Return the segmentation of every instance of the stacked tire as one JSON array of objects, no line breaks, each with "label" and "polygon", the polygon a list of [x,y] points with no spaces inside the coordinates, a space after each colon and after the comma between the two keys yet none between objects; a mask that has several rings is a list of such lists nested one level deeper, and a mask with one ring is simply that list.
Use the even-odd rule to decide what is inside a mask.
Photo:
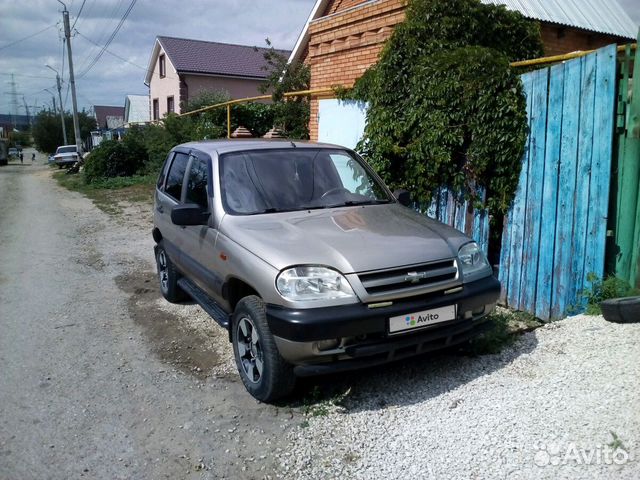
[{"label": "stacked tire", "polygon": [[604,300],[600,305],[605,320],[617,323],[635,323],[640,322],[640,296],[633,297],[619,298]]}]

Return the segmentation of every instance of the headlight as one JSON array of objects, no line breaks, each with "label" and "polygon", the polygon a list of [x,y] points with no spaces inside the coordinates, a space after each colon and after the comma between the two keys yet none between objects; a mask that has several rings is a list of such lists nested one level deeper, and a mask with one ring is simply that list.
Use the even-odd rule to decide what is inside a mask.
[{"label": "headlight", "polygon": [[488,262],[483,253],[480,249],[476,242],[472,242],[463,246],[459,249],[458,256],[461,266],[463,274],[467,276],[481,271],[490,267]]},{"label": "headlight", "polygon": [[329,268],[317,266],[299,266],[283,270],[278,276],[276,280],[276,286],[279,293],[286,299],[292,301],[312,301],[319,300],[342,299],[356,296],[344,276],[336,271]]}]

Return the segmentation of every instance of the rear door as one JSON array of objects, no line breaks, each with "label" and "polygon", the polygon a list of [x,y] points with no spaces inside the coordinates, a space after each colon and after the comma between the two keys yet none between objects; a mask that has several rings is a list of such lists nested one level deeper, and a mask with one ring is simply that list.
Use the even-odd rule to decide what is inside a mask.
[{"label": "rear door", "polygon": [[178,150],[171,154],[167,161],[166,173],[160,176],[156,192],[154,218],[156,227],[160,230],[166,250],[171,259],[182,272],[184,268],[181,259],[181,252],[184,246],[183,235],[184,227],[176,226],[171,220],[171,209],[182,201],[183,184],[189,161],[189,154]]}]

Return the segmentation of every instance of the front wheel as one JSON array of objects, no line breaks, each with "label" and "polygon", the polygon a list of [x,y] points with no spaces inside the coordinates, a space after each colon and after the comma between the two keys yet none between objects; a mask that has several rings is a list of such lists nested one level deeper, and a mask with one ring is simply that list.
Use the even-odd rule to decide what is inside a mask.
[{"label": "front wheel", "polygon": [[265,402],[270,402],[285,396],[291,392],[295,384],[295,378],[292,366],[281,357],[267,323],[264,304],[258,296],[249,296],[242,299],[237,305],[232,318],[232,340],[235,360],[242,381],[249,393],[258,400]]}]

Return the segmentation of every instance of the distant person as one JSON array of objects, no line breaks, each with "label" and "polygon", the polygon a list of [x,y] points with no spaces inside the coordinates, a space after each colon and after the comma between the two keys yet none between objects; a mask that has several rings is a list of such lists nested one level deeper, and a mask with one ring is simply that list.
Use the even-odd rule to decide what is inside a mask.
[{"label": "distant person", "polygon": [[19,156],[21,163],[23,163],[23,161],[24,155],[22,151],[20,151]]},{"label": "distant person", "polygon": [[32,159],[31,157],[32,163],[35,162],[36,156],[35,152],[32,153]]}]

